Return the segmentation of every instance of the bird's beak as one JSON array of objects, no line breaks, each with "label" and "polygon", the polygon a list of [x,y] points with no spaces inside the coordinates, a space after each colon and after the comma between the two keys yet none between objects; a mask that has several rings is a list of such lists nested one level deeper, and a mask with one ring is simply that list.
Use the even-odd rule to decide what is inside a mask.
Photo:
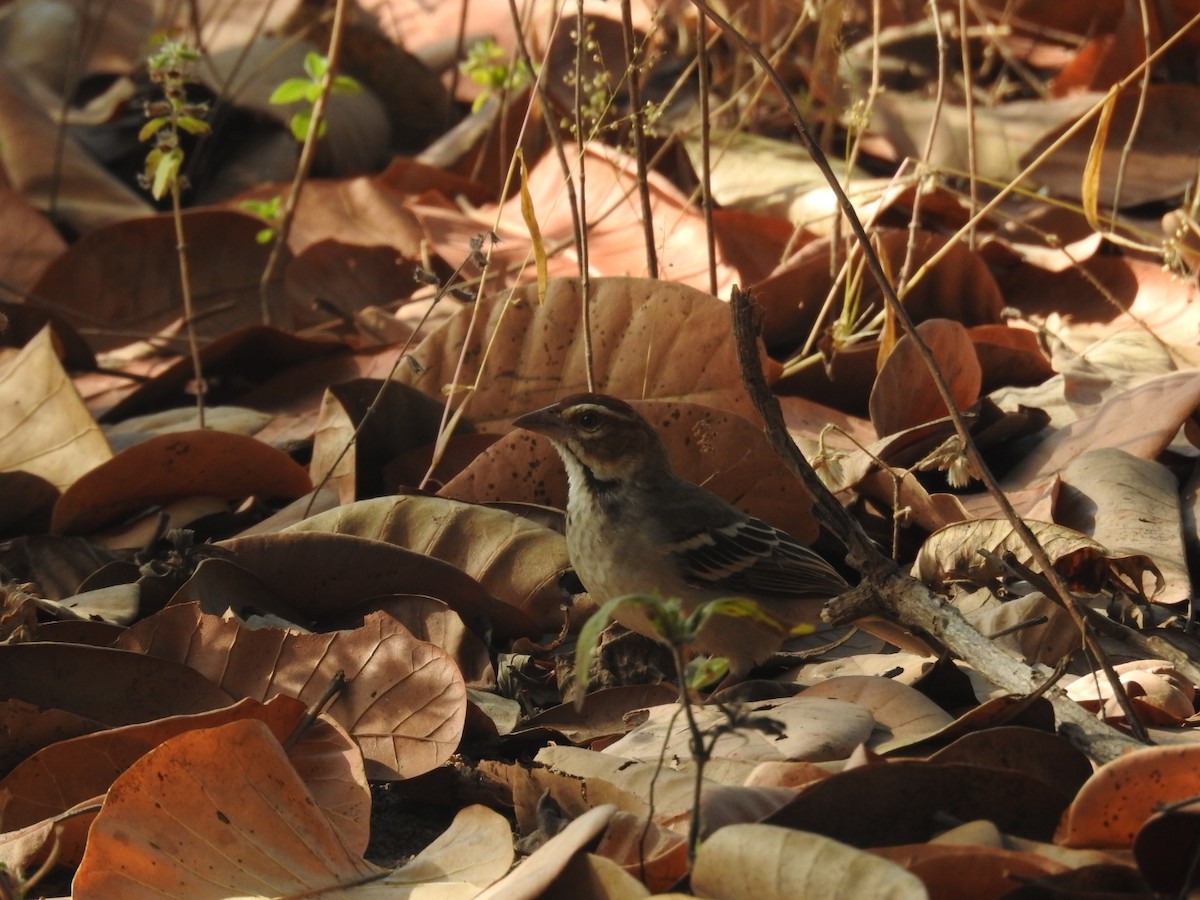
[{"label": "bird's beak", "polygon": [[548,406],[522,415],[513,420],[512,424],[516,427],[544,434],[548,436],[554,436],[563,432],[564,424],[554,406]]}]

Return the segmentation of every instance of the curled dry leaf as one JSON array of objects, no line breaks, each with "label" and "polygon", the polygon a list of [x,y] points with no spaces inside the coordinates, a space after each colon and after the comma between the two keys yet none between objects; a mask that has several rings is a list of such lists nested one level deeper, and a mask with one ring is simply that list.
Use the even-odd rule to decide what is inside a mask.
[{"label": "curled dry leaf", "polygon": [[408,495],[359,501],[305,520],[288,529],[289,533],[311,531],[353,535],[394,544],[414,552],[440,559],[467,573],[492,595],[526,613],[542,631],[555,631],[561,626],[564,595],[558,581],[570,567],[563,535],[506,511],[437,497]]},{"label": "curled dry leaf", "polygon": [[[1194,703],[1195,687],[1179,674],[1171,664],[1158,660],[1143,660],[1120,664],[1114,668],[1139,718],[1147,725],[1177,726],[1192,718],[1195,713]],[[1067,695],[1088,709],[1099,712],[1109,721],[1124,721],[1125,712],[1117,701],[1109,681],[1100,672],[1076,679],[1067,687]]]},{"label": "curled dry leaf", "polygon": [[338,671],[344,672],[347,684],[326,711],[357,739],[375,778],[407,778],[427,772],[444,762],[458,745],[465,716],[466,688],[456,664],[441,648],[418,640],[390,616],[378,612],[367,617],[360,628],[342,633],[294,635],[277,628],[248,629],[235,622],[201,614],[194,604],[175,605],[142,621],[122,634],[120,645],[146,654],[181,661],[214,679],[235,696],[263,699],[281,692],[311,704],[321,697]]},{"label": "curled dry leaf", "polygon": [[317,805],[267,724],[254,719],[181,734],[143,756],[113,784],[90,832],[88,848],[74,880],[73,895],[78,898],[192,896],[280,897],[355,883],[382,873],[347,845]]},{"label": "curled dry leaf", "polygon": [[1013,890],[1015,884],[1037,881],[1044,877],[1068,871],[1067,865],[1052,861],[1032,852],[1024,852],[997,847],[926,844],[873,848],[870,853],[891,861],[920,879],[931,897],[949,898],[953,897],[998,898]]},{"label": "curled dry leaf", "polygon": [[313,489],[306,472],[287,455],[252,437],[205,430],[163,435],[135,445],[78,479],[59,499],[52,518],[52,528],[59,532],[86,533],[129,513],[180,498],[201,495],[241,500],[250,496],[296,498]]},{"label": "curled dry leaf", "polygon": [[721,897],[730,900],[784,900],[797,897],[816,897],[851,900],[869,896],[894,900],[924,900],[929,896],[920,879],[892,862],[818,834],[804,833],[771,825],[741,824],[719,829],[701,845],[691,876],[691,887],[702,896]]},{"label": "curled dry leaf", "polygon": [[[912,575],[936,590],[944,590],[949,582],[961,579],[981,583],[1005,577],[1007,573],[979,553],[984,550],[1001,559],[1005,553],[1013,553],[1020,564],[1032,565],[1027,550],[1006,519],[986,519],[953,524],[936,532],[925,541],[912,568]],[[1095,592],[1110,582],[1141,587],[1147,575],[1152,575],[1161,588],[1161,575],[1152,559],[1143,554],[1114,554],[1095,541],[1068,528],[1047,522],[1026,522],[1044,548],[1057,569],[1071,584],[1089,592]]]}]

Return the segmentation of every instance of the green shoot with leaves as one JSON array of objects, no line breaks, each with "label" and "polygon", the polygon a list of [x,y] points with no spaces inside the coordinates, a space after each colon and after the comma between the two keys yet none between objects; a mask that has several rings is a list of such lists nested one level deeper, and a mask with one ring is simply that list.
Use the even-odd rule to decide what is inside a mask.
[{"label": "green shoot with leaves", "polygon": [[524,60],[519,58],[513,63],[508,62],[506,51],[489,38],[473,44],[467,51],[467,57],[460,65],[461,70],[475,83],[481,87],[482,91],[472,104],[472,112],[477,112],[492,94],[521,88],[531,82],[532,74]]},{"label": "green shoot with leaves", "polygon": [[[287,79],[276,88],[268,100],[273,105],[285,105],[298,102],[306,102],[310,108],[294,113],[289,123],[291,131],[296,140],[302,142],[307,139],[312,123],[312,106],[320,96],[328,69],[328,58],[313,50],[305,56],[304,67],[307,78],[296,77]],[[330,87],[333,93],[352,93],[361,90],[361,86],[357,80],[347,75],[335,75]],[[323,137],[327,129],[327,123],[322,120],[317,137]]]},{"label": "green shoot with leaves", "polygon": [[211,129],[203,119],[208,110],[207,104],[195,104],[188,101],[186,90],[188,67],[200,58],[199,53],[184,41],[167,37],[158,45],[158,49],[148,60],[149,78],[162,87],[163,99],[147,103],[146,110],[148,120],[139,133],[139,140],[145,142],[154,139],[154,147],[149,151],[140,180],[156,200],[180,187],[180,175],[185,155],[180,143],[180,132],[196,135],[206,134]]}]

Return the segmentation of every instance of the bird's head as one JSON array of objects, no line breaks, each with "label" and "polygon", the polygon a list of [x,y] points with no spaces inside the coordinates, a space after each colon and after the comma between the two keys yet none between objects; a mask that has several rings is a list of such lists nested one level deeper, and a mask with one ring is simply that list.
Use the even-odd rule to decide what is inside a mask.
[{"label": "bird's head", "polygon": [[[627,403],[607,395],[584,393],[568,397],[554,404],[521,416],[513,421],[514,425],[542,434],[552,441],[567,466],[569,475],[581,475],[591,481],[609,484],[648,478],[670,471],[664,446],[657,432]],[[572,471],[576,463],[583,471]]]}]

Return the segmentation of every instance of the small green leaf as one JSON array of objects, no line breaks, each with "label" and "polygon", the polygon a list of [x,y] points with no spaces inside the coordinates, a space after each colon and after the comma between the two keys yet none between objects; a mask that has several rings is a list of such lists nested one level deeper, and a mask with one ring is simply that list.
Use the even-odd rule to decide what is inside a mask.
[{"label": "small green leaf", "polygon": [[639,604],[649,616],[654,609],[663,607],[665,603],[660,597],[652,595],[626,595],[611,599],[602,605],[583,625],[576,640],[574,679],[567,692],[565,699],[573,701],[577,709],[582,708],[588,684],[591,661],[599,642],[600,634],[608,625],[619,607],[626,604]]},{"label": "small green leaf", "polygon": [[300,142],[304,142],[307,138],[311,124],[311,113],[308,111],[302,111],[293,115],[290,121],[290,129],[295,139]]},{"label": "small green leaf", "polygon": [[318,52],[314,51],[310,51],[306,55],[304,62],[304,69],[312,81],[320,81],[324,76],[328,68],[328,60]]},{"label": "small green leaf", "polygon": [[202,120],[191,116],[183,116],[178,119],[177,123],[179,127],[190,134],[194,135],[207,134],[210,130],[210,126]]},{"label": "small green leaf", "polygon": [[166,117],[155,117],[146,122],[140,130],[138,134],[138,138],[139,142],[144,142],[154,137],[158,131],[167,125],[170,120]]},{"label": "small green leaf", "polygon": [[280,84],[272,93],[268,102],[274,105],[282,105],[308,100],[308,91],[312,84],[308,80],[300,78],[289,78]]},{"label": "small green leaf", "polygon": [[269,243],[274,239],[275,233],[275,228],[268,227],[260,230],[256,233],[255,237],[256,243],[264,245]]},{"label": "small green leaf", "polygon": [[334,79],[332,85],[333,92],[338,93],[353,93],[361,90],[361,86],[359,82],[351,76],[345,75],[337,75]]},{"label": "small green leaf", "polygon": [[183,151],[177,147],[168,153],[162,154],[155,167],[151,191],[152,195],[156,200],[162,198],[168,190],[174,187],[177,183],[178,176],[184,157]]},{"label": "small green leaf", "polygon": [[709,658],[697,657],[688,662],[685,681],[689,688],[693,690],[700,690],[718,682],[728,674],[730,669],[728,660],[724,657],[715,657]]}]

